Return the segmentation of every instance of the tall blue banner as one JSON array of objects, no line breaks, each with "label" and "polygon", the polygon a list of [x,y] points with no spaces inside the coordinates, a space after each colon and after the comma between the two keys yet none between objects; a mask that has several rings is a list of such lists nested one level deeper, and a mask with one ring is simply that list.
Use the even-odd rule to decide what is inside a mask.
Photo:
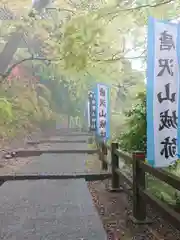
[{"label": "tall blue banner", "polygon": [[179,80],[179,56],[180,50],[179,46],[180,42],[179,25],[168,22],[155,20],[154,18],[149,18],[148,31],[148,51],[147,74],[147,159],[148,163],[155,167],[166,167],[174,163],[177,159],[177,154],[180,147],[179,138],[180,140],[180,130],[178,133],[178,118],[180,114],[179,107],[180,103],[179,92],[180,87]]},{"label": "tall blue banner", "polygon": [[110,137],[110,90],[108,86],[104,84],[99,83],[96,87],[96,119],[97,117],[96,125],[97,123],[96,132],[97,136],[101,138],[103,141],[107,141]]}]

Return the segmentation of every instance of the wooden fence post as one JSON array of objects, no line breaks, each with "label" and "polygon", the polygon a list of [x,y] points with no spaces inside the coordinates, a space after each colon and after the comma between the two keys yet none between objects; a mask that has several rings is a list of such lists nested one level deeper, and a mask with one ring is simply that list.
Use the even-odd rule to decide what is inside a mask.
[{"label": "wooden fence post", "polygon": [[107,172],[108,168],[108,165],[106,161],[107,159],[107,148],[104,142],[102,142],[102,143],[101,147],[102,145],[101,150],[101,164],[102,170],[106,170]]},{"label": "wooden fence post", "polygon": [[95,142],[97,149],[101,150],[100,149],[100,143],[99,143],[97,135],[95,135]]},{"label": "wooden fence post", "polygon": [[119,191],[120,184],[119,186],[120,182],[119,175],[117,174],[115,170],[119,167],[119,157],[115,154],[115,150],[118,149],[118,143],[112,143],[111,146],[111,158],[112,174],[112,191],[114,191],[118,189]]},{"label": "wooden fence post", "polygon": [[95,139],[96,143],[96,146],[98,150],[98,159],[101,161],[102,156],[101,158],[102,153],[101,155],[102,149],[101,143],[98,141],[97,135]]},{"label": "wooden fence post", "polygon": [[143,191],[144,190],[146,186],[145,181],[145,173],[142,168],[141,170],[140,163],[140,161],[145,161],[145,154],[142,152],[134,152],[133,155],[133,222],[137,224],[141,224],[145,223],[146,219],[146,204],[143,198],[141,197],[140,192],[140,187]]}]

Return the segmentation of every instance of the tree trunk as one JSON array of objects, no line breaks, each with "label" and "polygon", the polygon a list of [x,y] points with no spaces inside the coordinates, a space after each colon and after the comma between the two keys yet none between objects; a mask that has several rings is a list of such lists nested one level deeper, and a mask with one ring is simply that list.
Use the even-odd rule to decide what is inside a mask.
[{"label": "tree trunk", "polygon": [[[18,29],[17,29],[10,37],[3,50],[0,54],[0,74],[3,74],[6,70],[11,62],[15,53],[17,50],[19,44],[24,35],[24,33]],[[39,12],[43,9],[49,4],[50,0],[36,0],[35,2],[34,0],[33,9],[34,9]],[[32,10],[29,14],[30,17]]]}]

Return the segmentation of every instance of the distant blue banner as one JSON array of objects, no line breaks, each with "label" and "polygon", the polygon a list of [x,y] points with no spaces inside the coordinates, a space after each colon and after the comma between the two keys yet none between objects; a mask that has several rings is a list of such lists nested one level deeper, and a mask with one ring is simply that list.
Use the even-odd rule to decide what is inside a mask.
[{"label": "distant blue banner", "polygon": [[89,91],[88,94],[88,108],[89,124],[89,130],[93,132],[97,131],[96,130],[96,96],[94,91]]},{"label": "distant blue banner", "polygon": [[101,138],[103,141],[107,141],[110,137],[110,90],[108,86],[104,84],[100,84],[99,82],[96,87],[96,122],[97,126],[96,131],[97,136]]}]

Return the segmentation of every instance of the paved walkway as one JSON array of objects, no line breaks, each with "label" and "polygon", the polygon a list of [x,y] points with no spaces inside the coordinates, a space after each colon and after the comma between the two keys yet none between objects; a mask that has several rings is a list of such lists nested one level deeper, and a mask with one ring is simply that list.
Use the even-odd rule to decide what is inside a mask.
[{"label": "paved walkway", "polygon": [[[32,158],[33,160],[28,164],[21,168],[21,170],[17,172],[19,173],[28,174],[35,173],[39,174],[43,173],[52,174],[66,174],[77,173],[81,173],[85,172],[85,162],[87,158],[87,154],[42,154],[41,156]],[[87,143],[56,143],[58,144],[53,144],[53,149],[65,149],[63,150],[72,149],[87,149]],[[47,144],[41,144],[41,149],[45,148],[44,145],[47,145]],[[48,144],[49,147],[45,149],[52,148],[52,144]]]},{"label": "paved walkway", "polygon": [[[25,181],[7,182],[0,187],[0,239],[13,240],[77,240],[106,240],[106,235],[98,215],[93,205],[91,196],[88,190],[86,182],[82,179],[74,180],[71,179],[67,180],[49,180]],[[58,174],[65,173],[69,174],[77,172],[80,173],[85,171],[85,166],[86,154],[45,154],[35,158],[32,162],[21,169],[20,173],[54,173]],[[70,149],[70,148],[87,149],[87,143],[67,143],[69,144],[58,143],[56,147]],[[55,148],[53,144],[53,149]]]}]

